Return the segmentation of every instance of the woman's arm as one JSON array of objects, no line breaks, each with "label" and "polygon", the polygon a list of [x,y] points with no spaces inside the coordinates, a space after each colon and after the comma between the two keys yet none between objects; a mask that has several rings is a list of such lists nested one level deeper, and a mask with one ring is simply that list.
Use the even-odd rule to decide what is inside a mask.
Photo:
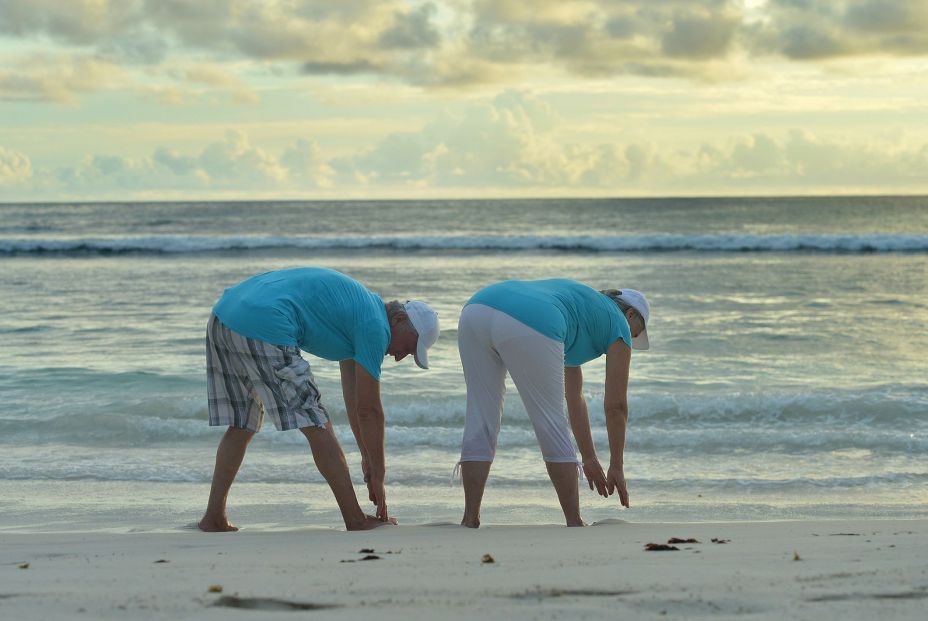
[{"label": "woman's arm", "polygon": [[591,490],[595,488],[600,495],[607,497],[606,482],[605,475],[598,460],[591,432],[587,406],[582,393],[583,378],[581,367],[565,367],[565,395],[570,423],[583,463],[583,469],[586,476]]},{"label": "woman's arm", "polygon": [[607,474],[607,483],[609,494],[618,491],[621,504],[629,508],[628,494],[624,474],[624,452],[628,414],[627,391],[631,354],[631,349],[621,339],[610,346],[607,352],[604,410],[610,449],[610,463]]}]

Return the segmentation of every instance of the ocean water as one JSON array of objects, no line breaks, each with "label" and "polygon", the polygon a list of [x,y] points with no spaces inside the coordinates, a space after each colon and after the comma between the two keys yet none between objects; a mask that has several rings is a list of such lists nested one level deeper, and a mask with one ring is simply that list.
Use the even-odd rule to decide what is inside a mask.
[{"label": "ocean water", "polygon": [[[438,309],[444,329],[428,371],[386,359],[382,384],[387,423],[388,501],[403,524],[460,520],[464,492],[448,482],[458,456],[465,402],[455,329],[461,306],[482,285],[509,278],[570,277],[600,288],[637,287],[652,300],[651,351],[633,353],[629,392],[630,416],[625,463],[632,508],[627,510],[582,488],[581,506],[586,520],[683,521],[848,517],[919,517],[928,511],[928,197],[462,201],[2,204],[0,217],[0,530],[174,528],[196,520],[204,507],[220,430],[206,425],[204,330],[211,306],[225,288],[254,273],[301,265],[323,265],[350,274],[387,299],[423,298]],[[228,504],[232,520],[259,529],[340,525],[336,509],[299,432],[277,432],[269,422],[250,448]],[[492,523],[559,523],[561,515],[521,402],[510,382],[499,446],[484,503],[483,520]],[[345,417],[336,363],[309,358],[363,498],[358,452]],[[602,408],[604,359],[584,365],[585,391],[601,461],[609,461]]]}]

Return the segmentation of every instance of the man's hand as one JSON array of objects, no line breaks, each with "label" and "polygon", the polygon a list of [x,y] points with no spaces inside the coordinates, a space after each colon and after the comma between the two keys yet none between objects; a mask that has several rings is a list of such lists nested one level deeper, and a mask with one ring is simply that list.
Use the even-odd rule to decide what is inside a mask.
[{"label": "man's hand", "polygon": [[368,488],[369,496],[369,501],[376,503],[373,487],[371,485],[371,471],[369,462],[365,455],[362,459],[361,465],[362,469],[363,479]]},{"label": "man's hand", "polygon": [[387,521],[390,519],[388,514],[385,489],[383,475],[372,474],[368,482],[369,498],[377,506],[376,517],[383,521]]},{"label": "man's hand", "polygon": [[629,496],[627,490],[623,469],[621,466],[610,466],[606,478],[606,485],[610,496],[616,491],[618,491],[620,503],[625,507],[629,509]]},{"label": "man's hand", "polygon": [[361,465],[364,483],[368,483],[370,480],[370,466],[366,456],[362,457]]},{"label": "man's hand", "polygon": [[607,488],[606,476],[597,458],[594,457],[583,461],[583,470],[591,490],[596,490],[598,494],[604,497],[608,497]]}]

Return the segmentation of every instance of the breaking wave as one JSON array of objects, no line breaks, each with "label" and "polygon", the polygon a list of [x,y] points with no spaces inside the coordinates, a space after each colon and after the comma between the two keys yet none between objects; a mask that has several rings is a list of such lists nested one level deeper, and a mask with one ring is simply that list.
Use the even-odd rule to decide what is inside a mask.
[{"label": "breaking wave", "polygon": [[877,234],[855,235],[765,235],[723,234],[707,235],[647,234],[622,236],[566,235],[560,236],[524,235],[492,236],[340,236],[318,237],[258,236],[193,236],[175,235],[109,238],[0,238],[0,255],[45,254],[172,254],[286,249],[299,250],[464,250],[515,251],[550,250],[573,252],[664,252],[687,251],[724,252],[928,253],[928,235],[883,235]]}]

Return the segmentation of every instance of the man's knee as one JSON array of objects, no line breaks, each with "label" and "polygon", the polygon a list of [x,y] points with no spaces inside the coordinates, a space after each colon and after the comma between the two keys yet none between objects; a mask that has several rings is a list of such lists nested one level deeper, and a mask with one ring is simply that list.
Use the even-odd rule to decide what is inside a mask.
[{"label": "man's knee", "polygon": [[314,426],[312,425],[298,428],[309,441],[326,438],[329,436],[335,437],[331,432],[331,428],[330,423],[327,423],[325,427]]},{"label": "man's knee", "polygon": [[255,432],[247,429],[233,426],[229,426],[225,434],[228,438],[247,443],[255,436]]}]

